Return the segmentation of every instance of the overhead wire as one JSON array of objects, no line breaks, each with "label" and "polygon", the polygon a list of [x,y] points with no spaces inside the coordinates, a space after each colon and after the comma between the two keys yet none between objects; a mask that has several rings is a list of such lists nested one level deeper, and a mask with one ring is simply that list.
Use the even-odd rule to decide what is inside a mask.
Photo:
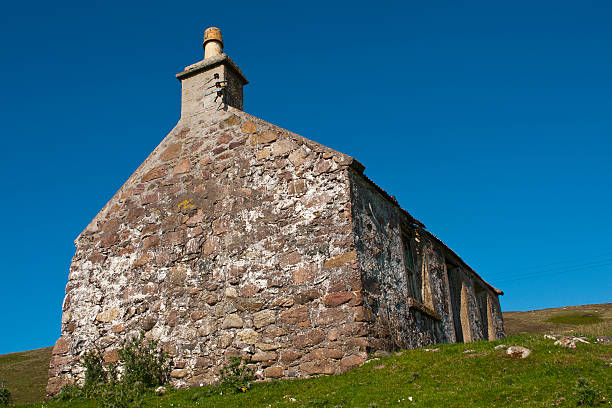
[{"label": "overhead wire", "polygon": [[[612,253],[604,253],[602,254],[588,257],[588,258],[583,257],[577,258],[576,257],[545,264],[530,266],[521,267],[520,269],[525,272],[538,272],[551,270],[556,269],[560,267],[570,267],[577,266],[594,262],[608,261],[608,260],[612,261]],[[503,275],[506,273],[489,273],[488,276],[493,277]]]},{"label": "overhead wire", "polygon": [[519,274],[496,280],[496,283],[505,283],[519,280],[528,279],[544,276],[548,276],[558,274],[562,274],[570,272],[575,272],[592,269],[597,269],[612,265],[612,259],[600,260],[602,261],[591,262],[558,268],[549,268],[545,270],[537,271],[532,271],[525,273]]}]

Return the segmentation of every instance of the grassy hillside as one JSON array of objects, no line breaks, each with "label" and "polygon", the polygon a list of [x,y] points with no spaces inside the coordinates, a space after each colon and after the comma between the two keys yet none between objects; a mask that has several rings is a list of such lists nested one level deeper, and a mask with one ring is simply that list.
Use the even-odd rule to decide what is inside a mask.
[{"label": "grassy hillside", "polygon": [[45,396],[45,391],[52,348],[48,347],[24,352],[13,353],[0,356],[0,380],[5,380],[5,386],[11,393],[15,401],[22,402],[27,402],[42,401]]},{"label": "grassy hillside", "polygon": [[595,335],[612,332],[612,303],[599,304],[563,307],[520,312],[503,312],[504,322],[507,335],[531,333],[537,333],[541,334],[550,333],[566,334],[579,332],[579,333]]},{"label": "grassy hillside", "polygon": [[[381,407],[386,406],[473,407],[575,407],[583,395],[605,396],[610,402],[612,385],[612,347],[594,343],[593,335],[612,335],[612,304],[604,304],[540,310],[528,312],[505,312],[506,328],[509,334],[525,332],[530,334],[513,335],[504,341],[432,346],[427,349],[405,351],[383,358],[374,358],[362,367],[340,376],[322,377],[308,380],[280,381],[256,384],[248,392],[234,395],[219,395],[211,388],[174,391],[162,397],[148,396],[143,406],[150,407],[318,407]],[[6,380],[16,402],[42,401],[51,349],[47,348],[33,351],[0,356],[0,379]],[[579,343],[576,350],[562,348],[540,335],[547,332],[560,333],[587,333],[592,344]],[[495,350],[495,345],[523,345],[533,350],[532,354],[524,360],[510,359],[505,353],[505,349]],[[71,401],[46,403],[47,408],[96,407],[96,401]],[[40,402],[18,406],[32,408],[41,406]]]}]

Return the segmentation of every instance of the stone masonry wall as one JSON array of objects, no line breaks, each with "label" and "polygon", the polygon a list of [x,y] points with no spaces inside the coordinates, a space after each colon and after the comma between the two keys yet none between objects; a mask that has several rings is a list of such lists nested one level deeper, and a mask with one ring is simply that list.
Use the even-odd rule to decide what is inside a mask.
[{"label": "stone masonry wall", "polygon": [[47,392],[52,396],[64,385],[82,380],[85,374],[79,358],[88,350],[99,349],[108,363],[118,361],[118,349],[126,339],[144,332],[146,337],[156,341],[173,357],[172,383],[179,387],[214,382],[229,356],[241,355],[249,359],[260,379],[341,373],[364,362],[368,351],[379,349],[410,348],[438,342],[468,341],[504,337],[498,293],[481,279],[451,251],[362,174],[363,167],[352,158],[253,117],[221,101],[210,89],[215,80],[227,82],[232,106],[242,107],[242,85],[246,80],[225,54],[191,65],[178,76],[182,83],[182,119],[78,237],[63,304],[62,333],[53,350]]},{"label": "stone masonry wall", "polygon": [[[457,258],[432,235],[426,231],[385,194],[358,171],[351,169],[349,175],[351,183],[353,224],[358,263],[362,276],[363,284],[364,304],[370,323],[368,337],[369,347],[375,349],[412,348],[434,343],[463,341],[463,330],[470,331],[466,342],[489,337],[482,323],[489,321],[493,324],[496,338],[504,337],[497,293],[487,286],[479,285],[491,305],[492,319],[482,318],[474,289],[474,281],[480,281],[473,273],[459,267],[449,274],[446,263]],[[451,291],[453,282],[455,287],[463,288],[465,306],[461,309],[461,292],[455,298]],[[413,265],[409,267],[407,251],[412,253]],[[455,328],[455,323],[459,324],[460,332],[458,337]],[[461,312],[465,327],[461,326]]]},{"label": "stone masonry wall", "polygon": [[64,385],[82,379],[85,374],[78,358],[93,347],[102,351],[107,362],[118,361],[117,349],[125,338],[144,331],[147,338],[157,340],[173,359],[172,381],[176,387],[213,382],[230,355],[246,355],[256,367],[259,378],[298,377],[342,372],[364,362],[367,343],[366,314],[362,306],[361,281],[353,239],[349,174],[351,158],[231,108],[184,117],[75,241],[76,247],[63,304],[62,333],[54,348],[47,391],[52,396]]}]

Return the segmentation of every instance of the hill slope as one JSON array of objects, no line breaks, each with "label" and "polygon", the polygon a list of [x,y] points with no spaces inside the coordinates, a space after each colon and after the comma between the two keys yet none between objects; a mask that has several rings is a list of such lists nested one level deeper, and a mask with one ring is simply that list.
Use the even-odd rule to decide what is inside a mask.
[{"label": "hill slope", "polygon": [[544,309],[529,311],[517,312],[515,311],[503,312],[506,335],[522,334],[529,333],[537,333],[541,334],[548,333],[554,333],[565,334],[575,332],[594,335],[608,333],[612,332],[612,303],[606,303],[602,304],[597,304]]},{"label": "hill slope", "polygon": [[5,380],[5,386],[11,393],[15,402],[30,402],[41,401],[44,399],[52,347],[38,349],[24,352],[13,353],[0,356],[0,380]]}]

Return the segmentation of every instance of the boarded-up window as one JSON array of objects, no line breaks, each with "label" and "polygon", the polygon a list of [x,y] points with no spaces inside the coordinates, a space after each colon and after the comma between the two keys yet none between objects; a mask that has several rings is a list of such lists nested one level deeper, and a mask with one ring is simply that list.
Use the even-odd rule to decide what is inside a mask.
[{"label": "boarded-up window", "polygon": [[415,270],[414,253],[412,241],[408,234],[403,234],[402,238],[404,250],[404,263],[407,277],[408,289],[408,296],[415,298],[419,301],[421,301],[421,291],[417,289],[416,277]]},{"label": "boarded-up window", "polygon": [[405,260],[406,264],[406,268],[413,274],[415,270],[412,246],[411,242],[409,238],[405,236],[404,239]]}]

